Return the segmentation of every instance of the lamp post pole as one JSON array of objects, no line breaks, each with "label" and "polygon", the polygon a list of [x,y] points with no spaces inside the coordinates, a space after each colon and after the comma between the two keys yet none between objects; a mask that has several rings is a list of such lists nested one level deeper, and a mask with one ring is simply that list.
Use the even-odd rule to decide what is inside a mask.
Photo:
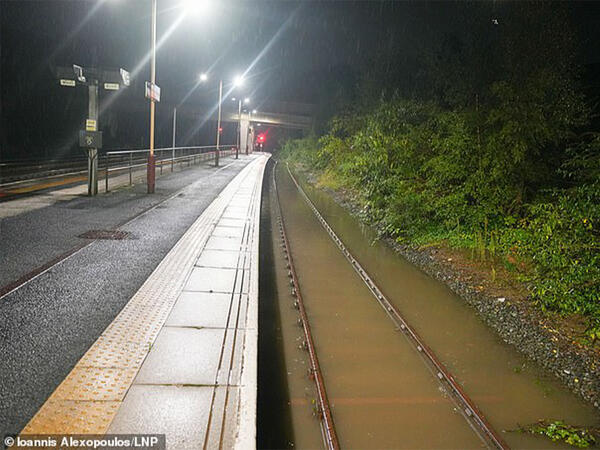
[{"label": "lamp post pole", "polygon": [[171,170],[173,173],[174,168],[175,150],[176,144],[176,140],[177,118],[177,109],[178,108],[174,107],[173,112],[173,125],[172,146],[172,153]]},{"label": "lamp post pole", "polygon": [[[147,170],[147,192],[150,194],[154,193],[155,189],[155,161],[154,148],[155,126],[155,99],[150,97],[150,135],[149,152]],[[157,0],[152,0],[152,45],[151,68],[151,84],[153,88],[156,81],[156,38],[157,4]]]},{"label": "lamp post pole", "polygon": [[245,154],[248,155],[249,153],[249,145],[251,130],[252,110],[248,109],[248,124],[246,136],[246,141]]},{"label": "lamp post pole", "polygon": [[219,86],[219,91],[218,112],[217,131],[216,142],[215,163],[215,167],[219,167],[219,151],[221,127],[221,115],[222,95],[223,83],[220,79]]},{"label": "lamp post pole", "polygon": [[[94,196],[98,194],[98,148],[88,148],[88,196]],[[97,127],[98,115],[98,80],[92,80],[88,86],[89,97],[88,104],[88,116],[94,123],[94,128]]]},{"label": "lamp post pole", "polygon": [[240,158],[239,157],[239,148],[241,140],[241,112],[242,100],[240,99],[238,103],[238,122],[237,133],[236,140],[237,138],[236,147],[236,159]]}]

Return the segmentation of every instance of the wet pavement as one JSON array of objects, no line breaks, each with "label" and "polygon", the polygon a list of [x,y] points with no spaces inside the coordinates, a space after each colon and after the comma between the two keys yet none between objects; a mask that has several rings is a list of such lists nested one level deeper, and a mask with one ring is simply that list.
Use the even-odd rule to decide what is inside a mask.
[{"label": "wet pavement", "polygon": [[225,186],[247,165],[251,158],[242,155],[238,161],[225,157],[219,169],[204,165],[160,178],[156,195],[144,195],[145,186],[124,189],[94,198],[79,197],[4,219],[1,224],[2,284],[12,280],[79,243],[78,234],[91,229],[110,228],[141,212],[149,210],[120,229],[131,233],[127,239],[117,241],[107,240],[96,241],[15,291],[0,299],[0,374],[0,434],[19,432],[144,282],[173,246]]}]

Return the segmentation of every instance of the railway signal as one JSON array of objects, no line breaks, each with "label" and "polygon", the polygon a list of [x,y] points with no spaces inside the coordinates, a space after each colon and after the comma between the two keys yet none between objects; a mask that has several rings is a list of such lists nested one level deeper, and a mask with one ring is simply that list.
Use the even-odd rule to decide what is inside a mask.
[{"label": "railway signal", "polygon": [[80,147],[87,149],[88,159],[88,195],[93,196],[98,194],[98,149],[102,148],[102,132],[98,130],[97,124],[98,120],[98,87],[101,86],[106,90],[114,91],[130,85],[130,73],[124,69],[112,70],[92,68],[85,69],[73,63],[72,67],[57,67],[56,73],[60,85],[64,87],[75,87],[80,84],[88,87],[88,116],[85,123],[85,130],[79,130],[79,143]]}]

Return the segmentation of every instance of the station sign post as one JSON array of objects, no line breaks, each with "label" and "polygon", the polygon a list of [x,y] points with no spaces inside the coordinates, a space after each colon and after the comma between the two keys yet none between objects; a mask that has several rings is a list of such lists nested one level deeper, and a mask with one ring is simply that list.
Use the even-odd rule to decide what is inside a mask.
[{"label": "station sign post", "polygon": [[148,193],[154,193],[155,189],[155,164],[154,145],[155,113],[155,103],[160,102],[160,94],[161,92],[160,87],[153,82],[146,81],[145,86],[145,97],[150,100],[151,105],[150,124],[150,150],[148,158],[147,171],[147,181]]},{"label": "station sign post", "polygon": [[98,192],[98,150],[102,148],[102,132],[98,130],[98,90],[100,85],[106,90],[114,91],[130,85],[130,73],[123,69],[111,70],[91,68],[85,69],[77,64],[70,67],[58,67],[56,73],[60,85],[64,87],[75,87],[80,84],[88,87],[88,116],[85,123],[85,130],[79,130],[79,146],[86,149],[88,157],[88,196],[95,196]]}]

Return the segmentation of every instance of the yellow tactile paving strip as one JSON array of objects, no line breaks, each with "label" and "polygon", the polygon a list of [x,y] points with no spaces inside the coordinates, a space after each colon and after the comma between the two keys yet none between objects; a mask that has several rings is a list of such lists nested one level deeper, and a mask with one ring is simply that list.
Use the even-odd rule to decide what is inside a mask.
[{"label": "yellow tactile paving strip", "polygon": [[209,206],[177,243],[120,313],[75,366],[73,370],[57,388],[23,430],[21,434],[104,434],[114,418],[123,399],[167,318],[193,267],[219,217],[223,214],[241,183],[249,176],[260,176],[264,167],[265,156],[257,156],[222,192]]}]

